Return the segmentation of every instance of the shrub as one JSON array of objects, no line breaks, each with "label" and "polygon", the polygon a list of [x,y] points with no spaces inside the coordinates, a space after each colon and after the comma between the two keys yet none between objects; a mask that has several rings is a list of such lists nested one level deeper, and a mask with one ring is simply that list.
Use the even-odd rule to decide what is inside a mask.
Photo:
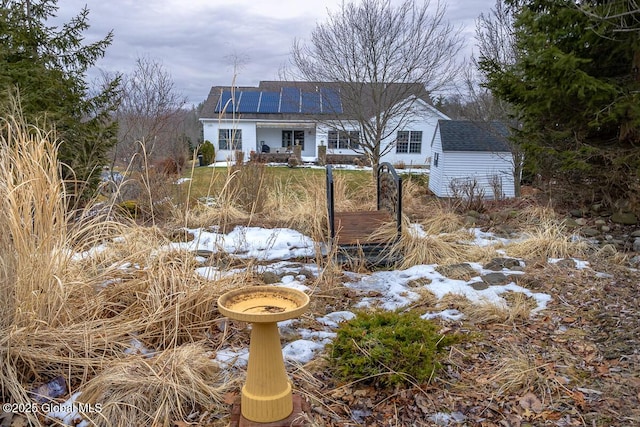
[{"label": "shrub", "polygon": [[429,381],[440,367],[439,359],[444,348],[460,340],[458,335],[444,336],[437,333],[437,327],[433,322],[420,318],[416,313],[403,313],[380,311],[371,313],[361,312],[354,318],[342,324],[337,331],[337,336],[330,348],[330,361],[340,379],[346,381],[362,380],[366,383],[386,387],[401,385],[415,381],[421,383]]},{"label": "shrub", "polygon": [[203,156],[203,163],[206,165],[212,164],[215,160],[215,149],[213,145],[210,141],[206,140],[199,148],[199,154]]}]

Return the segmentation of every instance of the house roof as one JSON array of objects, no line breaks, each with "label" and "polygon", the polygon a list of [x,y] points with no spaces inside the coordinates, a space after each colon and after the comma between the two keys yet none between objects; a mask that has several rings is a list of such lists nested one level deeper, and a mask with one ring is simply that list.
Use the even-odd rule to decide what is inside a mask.
[{"label": "house roof", "polygon": [[[387,101],[389,105],[394,105],[402,99],[411,96],[417,97],[430,104],[429,96],[423,86],[418,84],[396,83],[375,85],[368,83],[352,84],[337,82],[261,81],[257,87],[241,86],[232,88],[227,86],[213,86],[203,107],[200,118],[217,118],[234,113],[242,114],[245,119],[304,120],[333,117],[348,119],[366,115],[373,116],[372,108]],[[374,97],[383,101],[373,102]]]},{"label": "house roof", "polygon": [[439,120],[438,125],[443,151],[502,152],[510,152],[511,150],[508,144],[507,137],[509,132],[507,127],[503,124],[499,122],[483,122],[452,120]]}]

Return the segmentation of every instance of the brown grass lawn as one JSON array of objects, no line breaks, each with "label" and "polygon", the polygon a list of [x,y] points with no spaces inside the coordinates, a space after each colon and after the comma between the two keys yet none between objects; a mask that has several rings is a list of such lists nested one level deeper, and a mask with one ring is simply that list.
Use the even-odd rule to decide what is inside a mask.
[{"label": "brown grass lawn", "polygon": [[[247,167],[231,172],[221,168],[195,168],[184,175],[194,179],[180,186],[179,197],[171,200],[174,178],[162,180],[147,175],[134,189],[133,208],[123,214],[117,194],[107,195],[81,213],[68,214],[51,134],[28,129],[19,119],[7,118],[1,122],[0,136],[0,302],[0,401],[17,405],[48,397],[59,403],[81,390],[80,401],[102,405],[99,413],[85,414],[96,426],[227,426],[231,405],[245,375],[244,370],[221,370],[212,360],[222,348],[246,348],[249,334],[246,325],[222,318],[215,302],[225,290],[274,281],[254,260],[242,260],[226,254],[203,254],[206,265],[225,270],[240,268],[239,274],[208,281],[193,272],[203,263],[193,252],[158,249],[167,243],[193,238],[182,228],[238,225],[285,226],[299,230],[319,241],[326,240],[326,197],[323,170]],[[429,382],[387,389],[375,388],[365,381],[345,382],[335,379],[324,352],[304,366],[288,366],[297,393],[309,402],[310,412],[301,416],[309,426],[570,426],[599,427],[640,425],[640,271],[628,268],[629,254],[595,248],[572,240],[560,214],[526,199],[485,205],[484,214],[475,216],[429,197],[423,184],[410,181],[405,184],[407,218],[430,233],[424,238],[406,231],[395,249],[402,256],[402,269],[420,263],[437,263],[447,268],[459,262],[487,262],[506,253],[525,261],[524,273],[514,279],[521,287],[553,297],[545,310],[531,316],[532,300],[510,291],[506,306],[474,304],[452,293],[439,300],[419,280],[414,284],[422,298],[404,309],[422,312],[456,308],[467,316],[457,321],[436,320],[442,334],[456,332],[466,338],[449,348],[438,374]],[[310,312],[301,317],[303,327],[322,328],[315,319],[335,310],[351,310],[365,296],[345,286],[345,270],[368,273],[362,261],[339,266],[331,256],[293,261],[311,292]],[[371,209],[375,198],[370,172],[336,171],[336,205],[343,210]],[[480,249],[463,242],[471,235],[460,227],[471,222],[486,231],[519,233],[523,240]],[[0,413],[0,426],[61,425],[44,414]],[[559,265],[546,262],[549,257],[589,259],[591,268],[579,269],[569,261]],[[320,273],[317,277],[303,269],[306,262],[317,264]],[[54,393],[45,386],[55,381],[66,386]],[[198,200],[208,194],[216,199],[209,206]],[[295,338],[295,330],[282,340]]]}]

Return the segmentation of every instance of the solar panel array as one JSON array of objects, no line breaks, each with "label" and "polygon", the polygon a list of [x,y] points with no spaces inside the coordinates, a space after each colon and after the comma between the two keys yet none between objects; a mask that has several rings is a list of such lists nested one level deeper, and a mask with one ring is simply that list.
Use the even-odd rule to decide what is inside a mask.
[{"label": "solar panel array", "polygon": [[282,113],[317,114],[326,114],[330,113],[339,114],[343,112],[339,94],[336,90],[329,88],[322,88],[318,91],[312,92],[303,92],[298,88],[284,87],[279,92],[269,91],[236,91],[232,94],[230,90],[223,91],[216,106],[215,113],[222,113]]}]

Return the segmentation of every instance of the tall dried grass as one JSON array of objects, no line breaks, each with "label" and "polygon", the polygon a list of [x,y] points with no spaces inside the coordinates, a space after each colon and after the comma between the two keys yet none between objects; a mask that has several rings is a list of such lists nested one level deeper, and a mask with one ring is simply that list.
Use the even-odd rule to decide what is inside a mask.
[{"label": "tall dried grass", "polygon": [[523,232],[523,238],[513,242],[506,246],[506,250],[509,255],[518,258],[554,258],[577,257],[585,256],[589,250],[589,245],[585,240],[577,239],[568,232],[563,224],[556,220],[545,218],[541,218],[539,223],[532,226],[527,230]]},{"label": "tall dried grass", "polygon": [[59,177],[55,143],[52,134],[26,124],[19,115],[0,118],[0,227],[3,231],[0,235],[0,256],[2,260],[1,279],[5,285],[0,290],[3,303],[0,309],[0,327],[6,328],[12,325],[20,328],[35,324],[52,325],[60,324],[67,317],[63,307],[71,292],[61,284],[69,257],[66,251],[66,197],[63,184]]},{"label": "tall dried grass", "polygon": [[[376,237],[391,243],[389,247],[388,255],[389,259],[400,259],[397,267],[402,269],[417,265],[430,264],[452,264],[464,262],[484,262],[495,256],[495,247],[481,247],[468,243],[472,238],[471,234],[465,230],[459,229],[451,232],[435,234],[419,234],[409,227],[408,219],[404,218],[401,236],[396,240],[397,233],[395,224],[390,224],[382,228],[376,233]],[[437,226],[430,225],[431,230]]]},{"label": "tall dried grass", "polygon": [[[239,285],[245,278],[233,277],[219,281],[205,281],[194,273],[194,254],[178,251],[157,251],[167,241],[158,229],[137,227],[131,222],[109,222],[114,206],[97,209],[94,205],[79,213],[69,212],[64,184],[60,181],[54,134],[29,125],[17,114],[0,120],[0,226],[4,230],[0,237],[0,297],[4,303],[0,307],[0,397],[3,402],[29,403],[33,386],[63,376],[68,386],[84,391],[80,400],[101,398],[105,411],[94,420],[97,425],[150,425],[149,419],[165,426],[195,408],[221,405],[221,392],[229,385],[215,371],[204,346],[192,342],[209,342],[219,316],[215,308],[215,300],[225,290]],[[150,360],[125,354],[135,338],[159,353]],[[43,425],[35,414],[27,414],[31,425]]]},{"label": "tall dried grass", "polygon": [[87,414],[97,426],[110,426],[127,427],[133,425],[167,427],[175,425],[176,421],[184,420],[192,413],[201,409],[200,405],[211,407],[222,401],[226,387],[214,385],[219,381],[217,369],[208,356],[207,348],[199,344],[191,344],[169,349],[152,358],[141,356],[135,356],[127,360],[120,360],[108,367],[86,384],[81,398],[84,402],[103,405],[99,414]]}]

